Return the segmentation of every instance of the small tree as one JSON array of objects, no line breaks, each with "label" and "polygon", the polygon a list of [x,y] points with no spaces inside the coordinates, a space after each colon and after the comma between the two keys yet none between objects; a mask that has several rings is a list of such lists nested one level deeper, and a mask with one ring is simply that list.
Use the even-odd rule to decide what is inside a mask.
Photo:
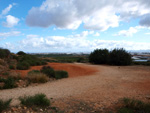
[{"label": "small tree", "polygon": [[107,64],[109,60],[109,51],[106,49],[95,49],[97,50],[93,50],[95,51],[91,53],[89,57],[89,62],[96,64]]},{"label": "small tree", "polygon": [[27,54],[22,51],[20,51],[16,54],[21,55],[25,55]]},{"label": "small tree", "polygon": [[130,65],[132,61],[131,59],[131,55],[126,51],[122,48],[120,49],[115,49],[110,52],[110,59],[109,57],[110,61],[109,63],[112,65]]}]

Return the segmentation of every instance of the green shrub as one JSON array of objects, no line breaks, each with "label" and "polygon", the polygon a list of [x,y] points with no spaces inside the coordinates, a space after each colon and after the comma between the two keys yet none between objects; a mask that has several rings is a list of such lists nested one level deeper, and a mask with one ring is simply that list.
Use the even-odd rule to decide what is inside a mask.
[{"label": "green shrub", "polygon": [[21,55],[26,55],[26,53],[22,51],[20,51],[16,54]]},{"label": "green shrub", "polygon": [[55,71],[55,77],[56,79],[67,78],[68,76],[68,72],[64,71],[60,71],[62,70],[58,71]]},{"label": "green shrub", "polygon": [[123,101],[123,105],[118,111],[118,113],[150,113],[150,103],[145,103],[139,100],[132,99],[126,98],[124,98]]},{"label": "green shrub", "polygon": [[3,88],[2,86],[1,89],[9,89],[17,87],[16,86],[15,81],[16,80],[11,77],[6,78],[8,79],[0,78],[0,82],[3,82],[4,84]]},{"label": "green shrub", "polygon": [[3,58],[1,59],[5,58],[9,58],[10,56],[10,51],[8,49],[4,49],[0,48],[0,58]]},{"label": "green shrub", "polygon": [[19,100],[20,100],[22,105],[31,106],[29,107],[34,106],[36,106],[34,105],[42,107],[50,106],[50,101],[46,96],[45,94],[37,94],[33,96],[28,96],[20,97]]},{"label": "green shrub", "polygon": [[9,65],[9,69],[15,69],[15,66],[13,65]]},{"label": "green shrub", "polygon": [[130,65],[132,63],[131,56],[129,53],[122,48],[120,49],[115,49],[110,52],[110,59],[109,57],[110,61],[109,63],[112,65]]},{"label": "green shrub", "polygon": [[31,81],[29,82],[38,83],[44,83],[48,81],[49,79],[46,74],[44,74],[36,70],[32,70],[34,71],[30,71],[27,76],[27,78]]},{"label": "green shrub", "polygon": [[0,113],[4,110],[8,108],[12,99],[10,99],[6,101],[4,101],[0,99]]},{"label": "green shrub", "polygon": [[96,64],[107,64],[109,60],[109,51],[106,49],[97,49],[93,51],[89,56],[89,62]]},{"label": "green shrub", "polygon": [[40,71],[38,70],[31,70],[33,71],[29,71],[28,74],[33,74],[31,73],[36,74],[40,73]]},{"label": "green shrub", "polygon": [[26,62],[25,61],[23,62],[19,62],[17,65],[17,69],[21,70],[25,70],[29,69],[30,65]]},{"label": "green shrub", "polygon": [[55,77],[55,73],[54,69],[49,66],[43,66],[41,70],[41,72],[45,74],[49,77]]}]

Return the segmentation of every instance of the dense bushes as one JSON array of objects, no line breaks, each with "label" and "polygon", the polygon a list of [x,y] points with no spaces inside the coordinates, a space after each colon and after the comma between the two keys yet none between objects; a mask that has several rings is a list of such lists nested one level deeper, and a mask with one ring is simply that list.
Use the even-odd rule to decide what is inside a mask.
[{"label": "dense bushes", "polygon": [[10,51],[8,49],[4,49],[0,48],[0,58],[3,58],[1,59],[5,58],[9,58],[10,56]]},{"label": "dense bushes", "polygon": [[107,64],[109,59],[109,51],[106,49],[95,49],[97,50],[93,50],[95,51],[91,53],[89,57],[89,62],[97,64]]},{"label": "dense bushes", "polygon": [[68,76],[68,72],[60,70],[59,71],[55,71],[52,67],[48,66],[43,66],[41,70],[41,72],[45,74],[50,78],[57,78],[55,79],[67,78]]},{"label": "dense bushes", "polygon": [[55,77],[56,79],[67,78],[68,76],[68,72],[64,71],[60,71],[62,70],[58,71],[55,71]]},{"label": "dense bushes", "polygon": [[25,70],[29,69],[30,66],[28,62],[22,61],[24,62],[19,62],[17,65],[17,69],[21,70]]},{"label": "dense bushes", "polygon": [[30,66],[45,65],[47,64],[47,62],[41,59],[40,59],[37,57],[33,55],[26,54],[21,52],[18,53],[19,55],[17,59],[18,63],[17,65],[17,69],[24,70],[29,69]]},{"label": "dense bushes", "polygon": [[54,69],[49,66],[43,66],[41,70],[41,72],[45,74],[49,77],[55,77],[55,73]]},{"label": "dense bushes", "polygon": [[132,63],[131,56],[128,52],[121,48],[122,49],[115,49],[109,52],[107,49],[97,49],[92,52],[89,56],[89,62],[96,64],[103,64],[118,65],[130,65]]},{"label": "dense bushes", "polygon": [[131,56],[130,54],[123,49],[122,48],[120,49],[115,49],[110,52],[110,57],[109,61],[110,59],[110,64],[115,65],[130,65],[132,63]]},{"label": "dense bushes", "polygon": [[18,99],[20,100],[22,105],[31,106],[29,107],[34,106],[36,105],[37,106],[45,107],[50,105],[50,101],[46,96],[45,94],[37,94],[33,96],[29,96],[21,97]]}]

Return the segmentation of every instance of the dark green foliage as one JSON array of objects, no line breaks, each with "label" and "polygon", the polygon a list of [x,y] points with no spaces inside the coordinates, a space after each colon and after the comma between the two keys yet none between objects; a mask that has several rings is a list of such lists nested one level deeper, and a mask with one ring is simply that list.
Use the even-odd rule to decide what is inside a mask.
[{"label": "dark green foliage", "polygon": [[10,99],[6,101],[4,101],[0,99],[0,113],[4,110],[8,108],[12,99]]},{"label": "dark green foliage", "polygon": [[10,77],[6,78],[8,79],[0,78],[0,82],[3,82],[4,84],[4,86],[0,88],[1,89],[8,89],[15,88],[16,87],[15,80],[14,78]]},{"label": "dark green foliage", "polygon": [[9,69],[15,69],[15,66],[13,65],[9,65]]},{"label": "dark green foliage", "polygon": [[132,63],[131,56],[129,53],[122,48],[120,49],[115,49],[111,51],[109,56],[111,56],[109,58],[110,62],[108,62],[112,65],[130,65]]},{"label": "dark green foliage", "polygon": [[30,64],[29,66],[28,62],[22,61],[24,62],[19,62],[17,65],[17,69],[22,70],[26,70],[30,68]]},{"label": "dark green foliage", "polygon": [[97,50],[93,50],[95,51],[91,53],[89,57],[89,62],[96,64],[107,64],[109,60],[109,51],[106,49],[95,49]]},{"label": "dark green foliage", "polygon": [[81,57],[77,59],[77,62],[85,62],[85,59],[82,57]]},{"label": "dark green foliage", "polygon": [[[25,61],[27,65],[28,63],[29,67],[31,66],[44,65],[47,63],[41,59],[40,59],[37,57],[33,55],[25,54],[24,55],[20,55],[19,58],[18,63],[19,61],[18,66],[19,64],[19,68],[16,69],[25,69],[24,68],[25,67],[22,68],[22,65],[20,67],[20,62],[22,64],[24,62],[25,64]],[[25,68],[26,69],[27,69],[29,68]]]},{"label": "dark green foliage", "polygon": [[18,99],[20,100],[22,105],[31,106],[29,107],[34,106],[38,106],[43,107],[50,106],[50,101],[46,96],[45,94],[37,94],[33,96],[29,96],[21,97]]},{"label": "dark green foliage", "polygon": [[22,51],[20,51],[16,54],[21,55],[25,55],[27,54]]},{"label": "dark green foliage", "polygon": [[93,50],[95,51],[91,53],[89,57],[89,62],[96,64],[103,64],[118,65],[130,65],[132,63],[131,56],[129,53],[122,48],[120,49],[115,49],[109,52],[107,49],[99,49]]},{"label": "dark green foliage", "polygon": [[43,66],[41,70],[41,72],[45,74],[49,77],[55,77],[55,72],[53,68],[49,66]]},{"label": "dark green foliage", "polygon": [[62,70],[58,71],[55,71],[55,77],[56,79],[67,78],[68,76],[68,72],[64,71],[60,71]]},{"label": "dark green foliage", "polygon": [[150,113],[150,103],[145,103],[139,100],[130,99],[128,98],[124,98],[123,101],[123,107],[121,107],[118,111],[118,113]]},{"label": "dark green foliage", "polygon": [[4,49],[0,48],[0,58],[3,58],[1,59],[5,58],[9,58],[10,56],[10,51],[8,49]]}]

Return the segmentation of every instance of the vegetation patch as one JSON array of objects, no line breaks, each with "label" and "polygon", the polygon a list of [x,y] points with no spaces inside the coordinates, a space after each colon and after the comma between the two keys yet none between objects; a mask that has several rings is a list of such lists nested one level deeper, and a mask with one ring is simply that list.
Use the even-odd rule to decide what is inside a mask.
[{"label": "vegetation patch", "polygon": [[123,100],[123,106],[122,107],[118,109],[118,113],[150,113],[150,103],[145,103],[139,100],[132,99],[126,98],[125,98]]},{"label": "vegetation patch", "polygon": [[97,49],[92,52],[89,56],[89,62],[96,64],[103,64],[118,65],[130,65],[132,63],[131,56],[129,53],[122,48],[120,49],[115,49],[111,51],[109,51],[106,49]]},{"label": "vegetation patch", "polygon": [[62,70],[58,71],[55,71],[55,78],[58,79],[67,78],[68,76],[68,72],[64,71],[60,71]]},{"label": "vegetation patch", "polygon": [[50,106],[50,101],[46,96],[45,94],[37,94],[33,96],[28,96],[20,97],[19,100],[20,100],[22,105],[31,106],[38,106],[43,107]]},{"label": "vegetation patch", "polygon": [[0,113],[4,110],[8,108],[12,99],[10,99],[6,101],[4,101],[0,99]]},{"label": "vegetation patch", "polygon": [[2,78],[1,76],[0,81],[0,83],[4,83],[2,84],[4,85],[0,86],[0,89],[11,89],[17,87],[16,82],[15,84],[15,79],[11,77],[6,78]]},{"label": "vegetation patch", "polygon": [[41,70],[42,73],[46,74],[49,78],[53,77],[54,79],[55,75],[55,72],[53,68],[49,66],[43,66]]},{"label": "vegetation patch", "polygon": [[30,66],[28,62],[22,61],[24,62],[19,62],[17,65],[17,69],[22,70],[26,70],[30,68]]},{"label": "vegetation patch", "polygon": [[28,72],[27,78],[28,78],[30,82],[37,83],[44,83],[48,81],[49,79],[46,74],[42,73],[41,72],[37,70],[33,70],[33,71]]}]

